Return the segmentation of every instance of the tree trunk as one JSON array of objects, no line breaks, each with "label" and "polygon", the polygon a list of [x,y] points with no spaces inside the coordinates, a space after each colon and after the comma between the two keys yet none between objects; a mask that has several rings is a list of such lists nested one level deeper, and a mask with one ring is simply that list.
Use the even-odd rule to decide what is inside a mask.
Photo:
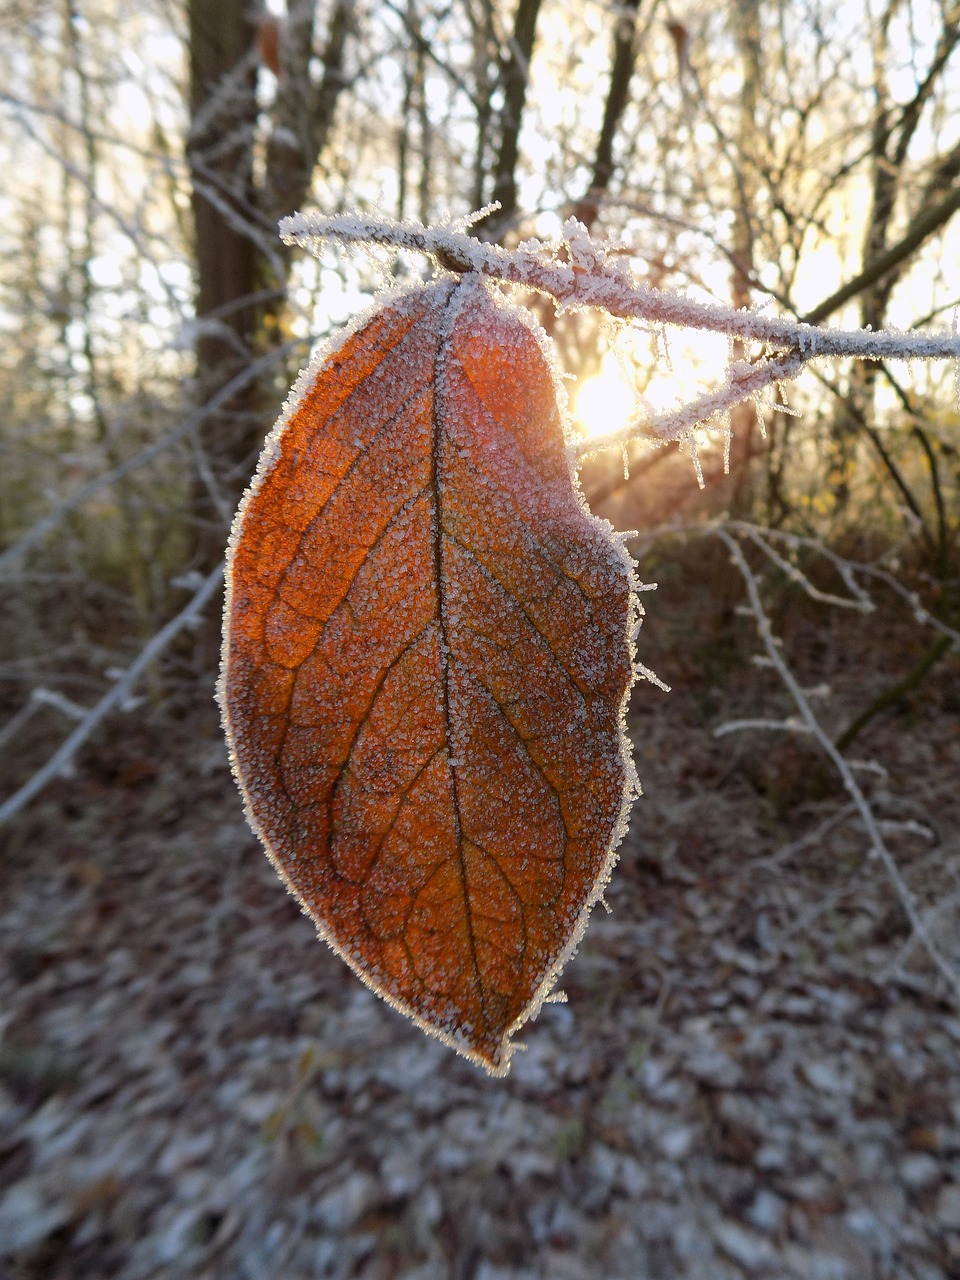
[{"label": "tree trunk", "polygon": [[[250,229],[254,213],[253,142],[257,111],[256,90],[255,30],[245,0],[187,0],[190,35],[190,97],[191,125],[188,154],[192,186],[192,207],[196,239],[197,397],[202,403],[226,385],[252,359],[259,315],[255,301],[258,250]],[[205,420],[197,442],[206,462],[194,491],[195,514],[198,522],[197,559],[206,564],[222,548],[224,508],[231,510],[243,485],[239,471],[262,439],[263,422],[256,410],[256,388],[250,384]]]},{"label": "tree trunk", "polygon": [[529,70],[541,0],[518,0],[510,43],[500,62],[499,81],[503,99],[503,106],[500,115],[500,144],[495,164],[492,198],[501,207],[475,225],[486,240],[501,240],[515,217],[517,210],[517,188],[516,167],[519,155],[519,138],[529,79]]}]

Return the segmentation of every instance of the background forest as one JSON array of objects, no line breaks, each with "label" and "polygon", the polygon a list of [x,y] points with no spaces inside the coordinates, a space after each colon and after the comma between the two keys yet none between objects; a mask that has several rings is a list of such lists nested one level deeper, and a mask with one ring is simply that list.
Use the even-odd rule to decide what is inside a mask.
[{"label": "background forest", "polygon": [[[951,0],[725,0],[708,8],[672,0],[301,0],[260,11],[245,0],[0,0],[0,576],[0,859],[0,1276],[618,1278],[960,1276],[960,440],[955,366],[819,361],[782,392],[791,410],[734,408],[728,475],[717,431],[703,434],[701,490],[689,454],[644,439],[586,462],[581,481],[594,510],[629,530],[643,580],[656,583],[637,653],[674,691],[636,686],[630,723],[643,789],[610,898],[563,982],[571,1003],[543,1010],[508,1081],[488,1081],[378,1005],[315,941],[249,834],[227,766],[215,704],[222,556],[234,510],[298,369],[385,284],[426,270],[416,257],[329,250],[318,260],[281,245],[276,222],[296,209],[361,210],[428,223],[498,204],[473,231],[501,245],[557,236],[570,215],[622,247],[638,277],[662,289],[833,327],[950,330],[960,298],[960,11]],[[586,435],[691,398],[720,379],[733,351],[724,338],[555,311],[528,295],[568,374],[573,429]]]}]

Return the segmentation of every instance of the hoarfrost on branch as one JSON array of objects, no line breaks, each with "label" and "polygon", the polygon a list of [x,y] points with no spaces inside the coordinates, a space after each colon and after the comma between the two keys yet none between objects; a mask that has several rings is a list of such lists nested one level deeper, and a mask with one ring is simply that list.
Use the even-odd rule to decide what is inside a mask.
[{"label": "hoarfrost on branch", "polygon": [[867,359],[952,359],[960,362],[960,335],[955,329],[940,333],[825,329],[791,320],[689,299],[677,293],[659,290],[637,279],[624,258],[624,244],[594,240],[575,218],[565,220],[562,239],[554,244],[528,239],[512,250],[478,240],[468,232],[471,224],[484,215],[484,210],[467,218],[431,226],[356,212],[327,216],[316,213],[297,213],[280,221],[283,242],[306,247],[318,254],[325,241],[372,245],[424,254],[443,267],[459,272],[470,271],[548,295],[561,310],[597,308],[618,319],[707,330],[763,346],[755,360],[731,362],[722,385],[671,411],[643,416],[622,428],[577,444],[573,449],[578,458],[641,437],[693,443],[693,431],[712,421],[728,432],[726,416],[734,405],[793,379],[810,359],[828,357]]}]

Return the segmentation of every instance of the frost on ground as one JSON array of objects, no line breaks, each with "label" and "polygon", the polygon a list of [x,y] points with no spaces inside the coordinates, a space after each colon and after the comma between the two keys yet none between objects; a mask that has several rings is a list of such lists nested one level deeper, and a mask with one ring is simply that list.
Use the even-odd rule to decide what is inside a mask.
[{"label": "frost on ground", "polygon": [[[607,899],[562,981],[570,1002],[543,1007],[507,1080],[491,1080],[381,1005],[315,938],[245,826],[211,706],[183,723],[133,727],[127,717],[81,759],[77,775],[45,793],[8,834],[0,903],[0,1275],[102,1280],[160,1277],[458,1280],[740,1280],[944,1280],[960,1273],[960,1021],[922,950],[912,945],[901,907],[816,750],[796,735],[711,735],[726,720],[788,713],[773,675],[748,661],[756,646],[751,621],[736,614],[735,578],[697,552],[695,570],[667,554],[654,569],[660,587],[639,654],[674,690],[637,686],[630,724],[644,787]],[[944,950],[957,947],[960,750],[955,664],[872,725],[857,743],[857,755],[883,762],[887,776],[861,775],[903,874]],[[777,628],[804,687],[831,686],[823,717],[839,727],[911,661],[922,640],[912,619],[805,603],[778,611]]]}]

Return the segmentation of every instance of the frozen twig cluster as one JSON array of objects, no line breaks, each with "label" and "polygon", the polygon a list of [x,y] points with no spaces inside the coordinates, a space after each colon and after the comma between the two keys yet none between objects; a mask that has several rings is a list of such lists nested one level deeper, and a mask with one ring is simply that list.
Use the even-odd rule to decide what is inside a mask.
[{"label": "frozen twig cluster", "polygon": [[[949,640],[952,649],[960,652],[960,631],[926,608],[917,593],[906,586],[882,563],[855,561],[843,556],[817,538],[781,528],[770,528],[747,521],[726,519],[699,524],[672,523],[647,529],[632,538],[633,549],[652,547],[661,538],[675,535],[694,536],[718,535],[721,530],[750,542],[792,583],[814,601],[865,614],[875,613],[878,605],[867,584],[880,584],[897,596],[919,626],[928,628]],[[818,587],[798,561],[800,556],[819,558],[837,575],[846,591],[845,595]]]},{"label": "frozen twig cluster", "polygon": [[[870,581],[881,583],[899,597],[909,609],[918,625],[929,627],[951,641],[952,647],[960,651],[960,632],[926,609],[916,592],[909,590],[887,569],[880,564],[854,562],[842,556],[819,540],[787,530],[767,528],[744,521],[726,520],[723,526],[727,533],[745,537],[762,552],[792,582],[803,590],[810,598],[819,602],[864,613],[873,613],[878,606],[864,583]],[[791,557],[791,553],[806,553],[823,559],[839,577],[849,594],[841,595],[819,589]]]},{"label": "frozen twig cluster", "polygon": [[[760,728],[804,733],[811,736],[839,776],[851,803],[843,812],[844,817],[855,815],[869,843],[869,854],[883,866],[909,924],[914,943],[921,946],[945,981],[955,1003],[960,1007],[960,970],[939,948],[931,935],[928,923],[907,883],[885,838],[885,825],[878,817],[856,774],[868,765],[848,759],[837,747],[812,707],[810,693],[801,686],[784,655],[763,602],[758,580],[732,530],[718,525],[714,532],[727,548],[744,584],[750,609],[764,652],[765,661],[775,672],[790,696],[796,709],[796,716],[782,721],[762,720],[728,722],[714,731],[718,736],[735,731]],[[857,589],[854,597],[861,607],[871,608],[871,604]],[[743,532],[755,543],[763,543],[747,526]],[[847,584],[857,587],[851,576]]]}]

